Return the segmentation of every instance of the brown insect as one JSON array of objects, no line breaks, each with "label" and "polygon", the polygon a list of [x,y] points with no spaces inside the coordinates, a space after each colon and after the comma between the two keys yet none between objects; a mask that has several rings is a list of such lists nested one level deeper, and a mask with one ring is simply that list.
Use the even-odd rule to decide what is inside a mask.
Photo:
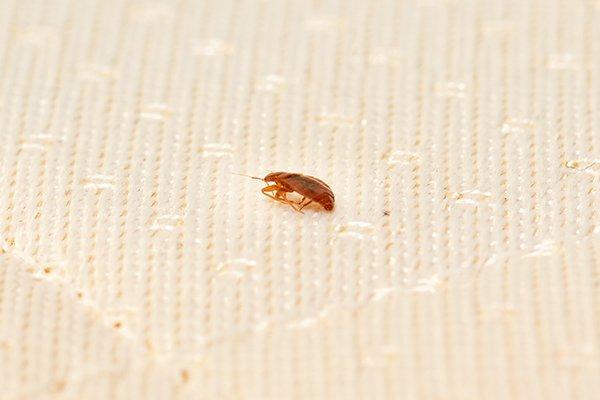
[{"label": "brown insect", "polygon": [[[262,178],[239,174],[237,174],[266,182],[268,185],[261,190],[263,194],[275,200],[289,205],[295,210],[299,212],[310,203],[315,202],[321,205],[325,210],[330,211],[334,208],[335,197],[330,187],[320,179],[310,176],[296,173],[280,172],[273,172]],[[301,202],[295,202],[287,198],[287,194],[295,192],[303,196]]]}]

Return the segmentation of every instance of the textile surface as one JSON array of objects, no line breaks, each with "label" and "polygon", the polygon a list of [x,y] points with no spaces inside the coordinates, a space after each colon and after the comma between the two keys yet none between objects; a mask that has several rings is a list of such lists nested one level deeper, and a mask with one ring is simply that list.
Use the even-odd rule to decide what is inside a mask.
[{"label": "textile surface", "polygon": [[[0,0],[0,399],[598,399],[600,381],[600,1],[585,0]],[[333,213],[310,204],[303,215],[260,194],[262,183],[233,173],[263,176],[272,171],[302,172],[325,180],[336,194]]]}]

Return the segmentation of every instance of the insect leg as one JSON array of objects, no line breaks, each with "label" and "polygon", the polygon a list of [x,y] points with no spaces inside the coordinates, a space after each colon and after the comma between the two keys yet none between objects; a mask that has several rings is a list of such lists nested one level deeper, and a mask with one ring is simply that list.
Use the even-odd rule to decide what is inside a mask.
[{"label": "insect leg", "polygon": [[279,186],[277,185],[269,185],[271,186],[267,186],[262,189],[261,192],[268,197],[269,197],[277,201],[284,202],[286,202],[275,195],[269,194],[269,192],[278,192],[279,190]]},{"label": "insect leg", "polygon": [[294,210],[299,212],[302,213],[301,208],[296,208],[297,203],[294,202],[288,199],[287,200],[286,194],[291,191],[284,190],[280,190],[276,192],[275,196],[281,199],[286,203],[290,205]]},{"label": "insect leg", "polygon": [[[261,191],[263,194],[277,201],[285,204],[289,204],[295,211],[297,211],[301,212],[294,206],[292,202],[283,196],[281,194],[281,187],[277,185],[269,185],[271,186],[264,187]],[[275,190],[276,194],[274,195],[267,193],[270,192],[274,192]],[[282,192],[285,193],[285,191]]]},{"label": "insect leg", "polygon": [[300,209],[301,211],[304,207],[313,202],[313,200],[311,200],[306,203],[301,205]]}]

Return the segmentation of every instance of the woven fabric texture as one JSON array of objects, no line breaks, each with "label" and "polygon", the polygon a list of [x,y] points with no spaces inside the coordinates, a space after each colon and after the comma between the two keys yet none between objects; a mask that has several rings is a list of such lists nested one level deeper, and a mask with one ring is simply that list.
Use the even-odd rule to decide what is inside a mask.
[{"label": "woven fabric texture", "polygon": [[[589,0],[0,0],[0,399],[466,399],[597,399],[600,387],[600,1]],[[315,176],[330,184],[337,198],[333,213],[310,204],[303,215],[260,194],[261,183],[231,172],[263,176],[272,171],[293,171]]]}]

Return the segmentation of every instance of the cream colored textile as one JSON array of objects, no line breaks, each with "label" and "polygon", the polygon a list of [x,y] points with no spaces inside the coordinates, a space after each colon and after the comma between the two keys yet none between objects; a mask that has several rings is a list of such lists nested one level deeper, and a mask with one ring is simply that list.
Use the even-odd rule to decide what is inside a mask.
[{"label": "cream colored textile", "polygon": [[[600,382],[600,2],[592,0],[0,0],[0,399],[599,399]],[[327,181],[337,196],[333,213],[309,207],[304,215],[260,195],[261,183],[231,173],[262,175],[277,170],[303,172]]]}]

